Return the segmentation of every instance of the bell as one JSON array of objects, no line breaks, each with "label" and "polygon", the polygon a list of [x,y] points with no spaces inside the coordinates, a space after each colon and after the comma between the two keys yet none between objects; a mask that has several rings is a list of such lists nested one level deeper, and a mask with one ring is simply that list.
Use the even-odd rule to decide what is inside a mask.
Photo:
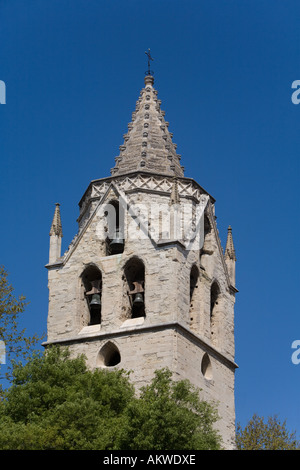
[{"label": "bell", "polygon": [[114,238],[110,243],[110,249],[112,253],[119,253],[123,252],[124,246],[124,240],[125,239],[121,238],[121,235],[119,231],[117,231]]},{"label": "bell", "polygon": [[133,303],[135,305],[142,305],[144,303],[143,296],[141,293],[137,293],[135,296]]},{"label": "bell", "polygon": [[92,297],[90,304],[90,307],[93,308],[99,308],[101,305],[100,295],[98,294],[93,294]]}]

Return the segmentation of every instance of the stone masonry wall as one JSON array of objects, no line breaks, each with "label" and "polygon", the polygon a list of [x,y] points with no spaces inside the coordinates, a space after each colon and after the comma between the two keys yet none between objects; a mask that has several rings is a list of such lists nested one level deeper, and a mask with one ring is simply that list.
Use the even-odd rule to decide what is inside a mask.
[{"label": "stone masonry wall", "polygon": [[[171,240],[164,223],[170,214],[170,195],[159,192],[142,192],[137,190],[126,194],[129,202],[142,204],[148,209],[152,216],[142,218],[143,224],[137,224],[135,216],[126,214],[130,238],[125,240],[124,253],[107,256],[105,238],[107,222],[104,212],[104,203],[117,196],[115,191],[108,192],[107,197],[86,222],[79,235],[57,265],[48,266],[49,272],[48,281],[49,295],[48,330],[47,344],[54,342],[70,345],[73,354],[85,353],[90,367],[103,367],[101,360],[101,349],[108,343],[120,353],[121,361],[117,366],[132,370],[131,379],[139,387],[150,381],[156,368],[169,367],[177,378],[187,378],[195,385],[201,387],[204,399],[218,401],[221,418],[219,427],[227,448],[232,448],[235,416],[234,407],[234,296],[228,284],[228,278],[215,232],[210,233],[210,254],[201,254],[199,250],[185,250],[181,240]],[[131,319],[128,314],[128,298],[124,272],[127,261],[135,257],[143,262],[145,270],[145,317]],[[102,277],[101,312],[101,325],[88,325],[89,314],[83,287],[82,274],[88,266],[98,267]],[[211,329],[211,284],[217,280],[220,292],[216,309],[215,332],[212,340]],[[190,292],[190,276],[193,265],[199,275],[191,306]],[[209,357],[212,377],[205,376],[200,367],[205,353]],[[162,214],[151,213],[151,206],[163,202]],[[152,239],[143,235],[143,228],[149,230]],[[187,198],[185,202],[196,203],[192,198]]]}]

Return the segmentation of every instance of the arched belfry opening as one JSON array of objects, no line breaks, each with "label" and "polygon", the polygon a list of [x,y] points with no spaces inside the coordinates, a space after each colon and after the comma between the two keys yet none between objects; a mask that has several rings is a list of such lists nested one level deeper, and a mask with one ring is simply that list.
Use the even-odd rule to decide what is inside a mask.
[{"label": "arched belfry opening", "polygon": [[94,265],[89,265],[84,271],[81,276],[82,281],[82,285],[84,292],[85,304],[85,308],[83,313],[85,325],[96,325],[101,323],[101,308],[102,286],[102,278],[101,271]]},{"label": "arched belfry opening", "polygon": [[211,223],[207,214],[205,214],[204,217],[204,237],[203,246],[201,250],[201,256],[204,255],[209,255],[213,254],[214,249],[213,245],[212,232],[212,227]]},{"label": "arched belfry opening", "polygon": [[106,253],[108,256],[111,255],[123,253],[124,249],[124,211],[118,200],[114,199],[104,206],[104,214],[106,218],[107,226],[106,249]]},{"label": "arched belfry opening", "polygon": [[192,305],[193,300],[195,292],[195,289],[198,288],[198,283],[199,271],[196,265],[193,265],[190,274],[190,304]]},{"label": "arched belfry opening", "polygon": [[194,315],[196,311],[199,306],[197,300],[197,293],[199,277],[199,271],[197,266],[193,265],[190,272],[189,292],[190,300],[190,310],[189,308],[190,320],[192,326],[195,320]]},{"label": "arched belfry opening", "polygon": [[220,298],[220,288],[217,282],[218,281],[214,281],[211,286],[210,295],[210,324],[211,340],[215,343],[217,339],[216,335],[217,331],[218,313],[218,309]]},{"label": "arched belfry opening", "polygon": [[124,279],[128,302],[127,309],[127,317],[132,318],[145,317],[145,267],[143,262],[137,257],[132,257],[126,264],[124,268]]}]

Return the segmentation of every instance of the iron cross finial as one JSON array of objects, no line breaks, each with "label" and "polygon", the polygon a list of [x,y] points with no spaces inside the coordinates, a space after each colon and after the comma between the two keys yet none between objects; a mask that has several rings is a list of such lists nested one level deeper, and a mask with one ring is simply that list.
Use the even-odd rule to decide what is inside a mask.
[{"label": "iron cross finial", "polygon": [[147,75],[153,75],[153,73],[150,69],[150,61],[151,61],[155,60],[151,57],[150,48],[144,53],[147,55],[148,59],[148,68],[147,72],[144,73]]}]

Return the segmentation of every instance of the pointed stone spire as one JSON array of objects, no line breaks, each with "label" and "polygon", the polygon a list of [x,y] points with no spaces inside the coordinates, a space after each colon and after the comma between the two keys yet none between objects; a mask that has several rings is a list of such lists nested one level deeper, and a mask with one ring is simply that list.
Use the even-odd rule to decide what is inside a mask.
[{"label": "pointed stone spire", "polygon": [[232,235],[232,229],[230,225],[228,228],[228,232],[226,246],[224,256],[225,254],[225,260],[228,270],[229,276],[231,280],[232,285],[235,287],[235,270],[236,256]]},{"label": "pointed stone spire", "polygon": [[230,225],[228,228],[228,232],[226,245],[225,252],[225,259],[230,259],[236,261],[236,256],[233,242],[232,233],[232,229]]},{"label": "pointed stone spire", "polygon": [[132,115],[132,120],[128,125],[128,133],[124,135],[124,143],[120,147],[120,154],[115,159],[116,163],[115,167],[111,169],[111,175],[116,176],[139,170],[153,173],[184,177],[184,170],[180,163],[180,155],[177,154],[176,147],[172,140],[172,134],[168,129],[169,123],[164,120],[165,112],[160,109],[161,101],[157,99],[157,91],[153,88],[154,78],[151,74],[144,77],[145,87],[141,91],[140,96],[136,104],[136,108]]},{"label": "pointed stone spire", "polygon": [[52,235],[56,235],[61,237],[63,236],[62,229],[61,219],[60,212],[60,204],[58,203],[56,203],[56,205],[53,219],[50,231],[50,236]]},{"label": "pointed stone spire", "polygon": [[50,238],[49,261],[50,265],[59,259],[61,255],[61,241],[63,236],[60,212],[60,204],[56,203],[54,215],[52,223],[50,230]]}]

